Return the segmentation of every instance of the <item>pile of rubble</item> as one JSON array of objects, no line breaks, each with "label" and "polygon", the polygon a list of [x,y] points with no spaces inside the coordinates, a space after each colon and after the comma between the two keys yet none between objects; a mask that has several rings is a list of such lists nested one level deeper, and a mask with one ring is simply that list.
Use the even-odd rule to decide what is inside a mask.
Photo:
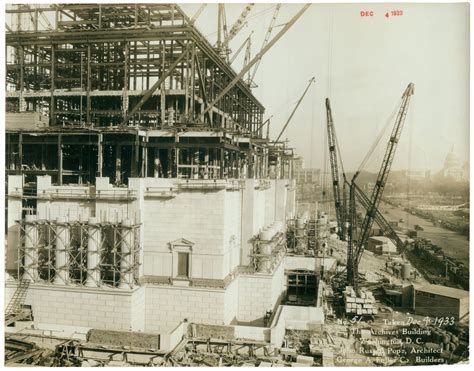
[{"label": "pile of rubble", "polygon": [[352,286],[347,286],[344,291],[345,310],[347,314],[368,315],[374,315],[378,313],[378,311],[375,304],[376,302],[372,292],[365,290],[361,289],[359,296],[355,291]]},{"label": "pile of rubble", "polygon": [[71,340],[65,340],[53,347],[42,347],[32,341],[25,340],[24,336],[7,335],[5,338],[5,356],[4,361],[7,366],[16,366],[20,367],[33,366],[62,367],[67,366],[79,366],[80,362],[70,351],[74,351],[76,343]]}]

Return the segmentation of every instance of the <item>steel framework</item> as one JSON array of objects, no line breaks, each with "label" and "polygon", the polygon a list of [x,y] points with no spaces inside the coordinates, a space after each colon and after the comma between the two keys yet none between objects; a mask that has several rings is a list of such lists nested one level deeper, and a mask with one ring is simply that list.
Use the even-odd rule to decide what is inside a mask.
[{"label": "steel framework", "polygon": [[[256,178],[268,175],[268,139],[264,139],[263,124],[264,108],[240,76],[195,27],[193,23],[176,4],[85,4],[29,5],[6,5],[6,84],[7,174],[24,174],[33,183],[36,175],[51,175],[54,184],[73,183],[83,184],[94,183],[96,176],[111,178],[114,183],[126,184],[129,177],[229,178],[236,177]],[[302,11],[288,23],[294,23]]]}]

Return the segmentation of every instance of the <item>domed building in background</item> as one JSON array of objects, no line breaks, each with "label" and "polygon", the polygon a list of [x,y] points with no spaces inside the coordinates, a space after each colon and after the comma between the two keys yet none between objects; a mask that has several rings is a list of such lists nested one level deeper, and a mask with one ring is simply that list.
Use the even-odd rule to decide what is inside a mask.
[{"label": "domed building in background", "polygon": [[451,178],[457,181],[460,181],[464,179],[464,169],[458,156],[451,150],[447,155],[441,173],[444,178]]}]

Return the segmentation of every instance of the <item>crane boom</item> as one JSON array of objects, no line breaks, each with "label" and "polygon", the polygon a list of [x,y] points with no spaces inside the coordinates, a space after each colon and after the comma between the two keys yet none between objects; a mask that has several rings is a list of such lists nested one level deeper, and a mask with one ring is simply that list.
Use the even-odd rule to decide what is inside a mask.
[{"label": "crane boom", "polygon": [[350,206],[351,223],[351,235],[348,245],[348,280],[357,290],[358,271],[358,267],[364,250],[364,246],[368,239],[370,231],[377,214],[378,209],[395,154],[404,124],[410,100],[414,92],[414,84],[410,83],[405,90],[402,96],[402,101],[388,142],[387,147],[370,200],[357,240],[354,241],[356,221],[355,201],[356,186],[355,179],[359,173],[355,174],[351,182],[350,197],[350,204],[355,204]]},{"label": "crane boom", "polygon": [[250,4],[247,4],[237,20],[232,26],[228,33],[225,37],[223,43],[223,48],[227,48],[230,41],[235,37],[245,24],[245,20],[253,7],[256,4],[252,3],[248,3]]},{"label": "crane boom", "polygon": [[307,92],[312,83],[316,82],[315,81],[315,77],[312,77],[309,82],[304,91],[293,110],[283,128],[275,141],[276,143],[280,139],[294,115],[299,106]]},{"label": "crane boom", "polygon": [[234,77],[232,81],[227,84],[218,95],[205,109],[196,119],[195,122],[201,121],[204,117],[215,105],[218,102],[232,89],[260,58],[286,33],[303,14],[310,6],[312,4],[305,4],[285,25],[272,39],[238,74]]},{"label": "crane boom", "polygon": [[335,208],[336,217],[338,228],[338,234],[341,240],[345,239],[344,238],[344,222],[345,224],[343,206],[341,200],[341,191],[339,181],[340,180],[338,168],[338,164],[336,142],[336,136],[334,127],[331,107],[329,98],[326,98],[327,129],[328,144],[333,188]]},{"label": "crane boom", "polygon": [[390,137],[384,157],[370,201],[370,206],[362,224],[360,237],[358,243],[359,245],[357,255],[359,261],[360,259],[360,255],[364,246],[368,239],[371,227],[372,227],[376,213],[381,200],[384,189],[391,167],[405,121],[410,99],[414,92],[414,84],[410,83],[406,89],[402,97],[402,103],[398,112],[395,124]]},{"label": "crane boom", "polygon": [[[281,8],[281,4],[277,4],[275,10],[273,14],[272,19],[266,33],[261,49],[262,49],[266,46],[268,42],[275,23],[280,9]],[[260,63],[261,61],[261,57],[256,63],[251,76],[248,82],[249,85],[252,85],[254,79]]]},{"label": "crane boom", "polygon": [[[381,212],[377,208],[376,212],[375,219],[376,224],[382,229],[384,235],[390,238],[395,244],[398,248],[400,252],[403,252],[405,246],[403,242],[393,229],[386,219],[384,217]],[[356,198],[359,202],[367,211],[370,205],[370,200],[358,185],[354,183],[355,189],[355,194]]]}]

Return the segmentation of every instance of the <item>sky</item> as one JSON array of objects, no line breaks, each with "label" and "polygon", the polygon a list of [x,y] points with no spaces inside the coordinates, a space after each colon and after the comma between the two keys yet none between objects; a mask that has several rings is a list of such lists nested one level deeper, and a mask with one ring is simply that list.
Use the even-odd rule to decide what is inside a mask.
[{"label": "sky", "polygon": [[[277,136],[312,76],[317,82],[310,88],[282,138],[289,139],[289,146],[305,158],[305,166],[323,168],[327,159],[325,98],[330,97],[335,126],[345,169],[349,171],[357,169],[382,128],[390,126],[364,170],[378,171],[395,118],[392,113],[401,104],[401,95],[411,81],[415,84],[415,93],[412,98],[392,169],[402,169],[439,171],[448,152],[453,148],[462,163],[469,160],[469,4],[366,4],[312,4],[297,22],[264,56],[256,73],[254,93],[266,108],[265,118],[272,115],[270,135],[274,140]],[[246,24],[229,45],[235,52],[252,31],[252,56],[259,51],[276,5],[267,3],[254,5]],[[197,28],[214,43],[217,37],[217,4],[208,4],[196,22]],[[272,36],[301,8],[299,4],[282,4]],[[244,4],[225,4],[229,29],[244,8]],[[191,17],[198,8],[199,4],[181,4],[182,9]],[[243,52],[232,65],[237,72],[243,67]],[[403,15],[384,17],[391,10],[401,10]],[[360,11],[373,11],[373,17],[361,17]]]}]

